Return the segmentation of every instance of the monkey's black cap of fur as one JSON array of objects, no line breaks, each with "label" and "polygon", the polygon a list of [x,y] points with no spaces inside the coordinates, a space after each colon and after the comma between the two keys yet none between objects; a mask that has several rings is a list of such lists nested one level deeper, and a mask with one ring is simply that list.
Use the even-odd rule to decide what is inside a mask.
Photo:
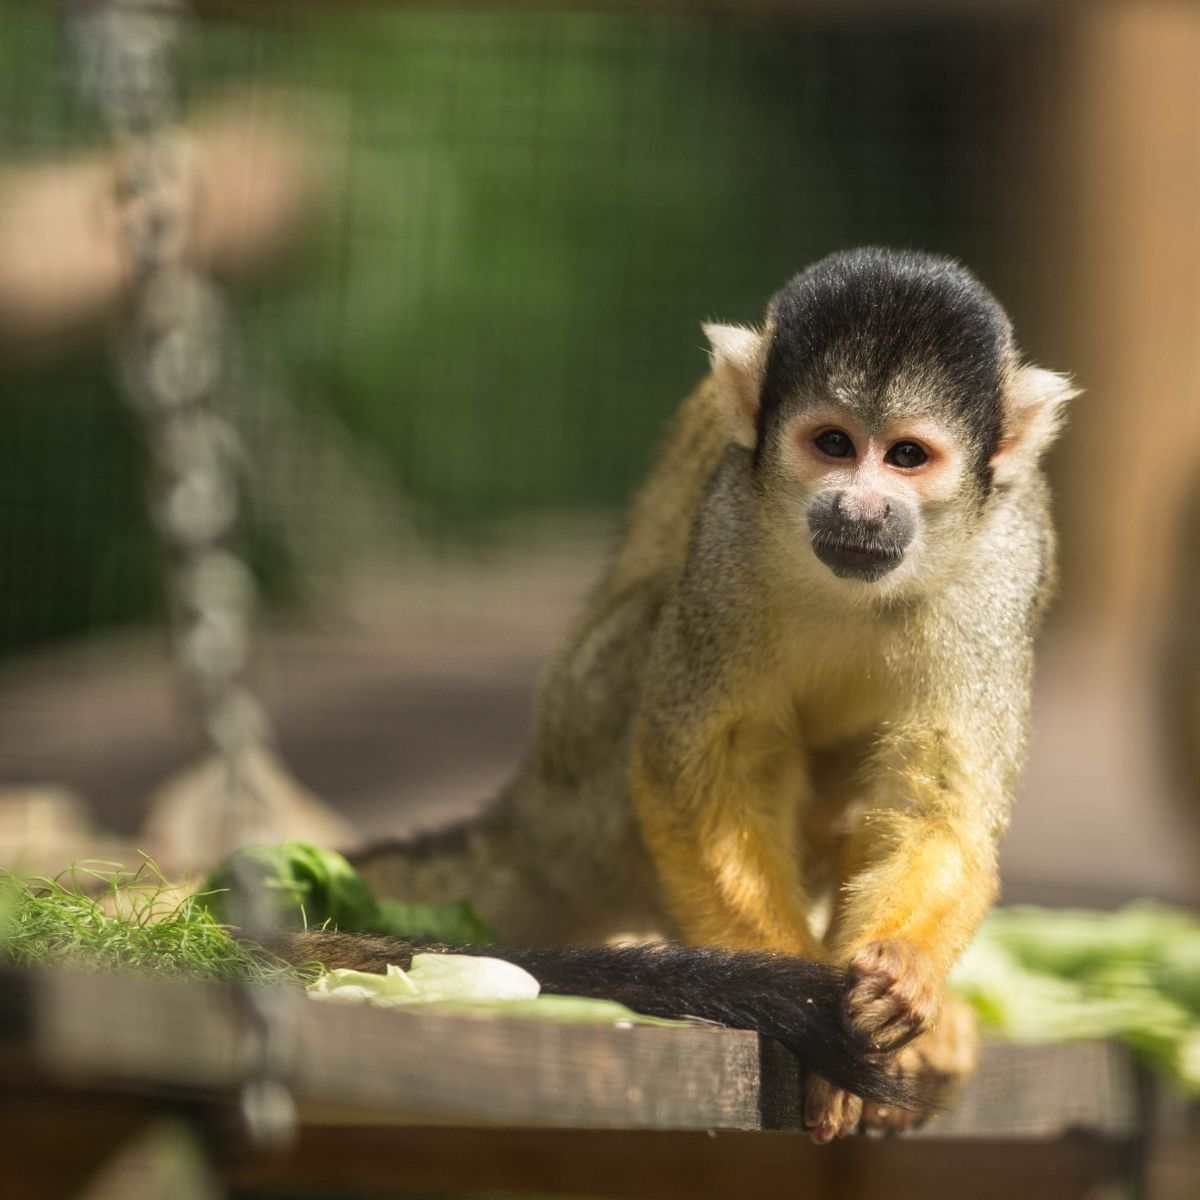
[{"label": "monkey's black cap of fur", "polygon": [[902,372],[928,382],[929,409],[952,420],[962,429],[981,469],[998,447],[1002,425],[1001,386],[1005,355],[1011,343],[1011,325],[1001,305],[969,271],[952,260],[917,252],[868,247],[829,255],[801,272],[773,297],[768,310],[771,334],[759,411],[759,446],[799,396],[822,398],[836,381],[853,381],[856,405],[868,421],[886,416],[886,386]]}]

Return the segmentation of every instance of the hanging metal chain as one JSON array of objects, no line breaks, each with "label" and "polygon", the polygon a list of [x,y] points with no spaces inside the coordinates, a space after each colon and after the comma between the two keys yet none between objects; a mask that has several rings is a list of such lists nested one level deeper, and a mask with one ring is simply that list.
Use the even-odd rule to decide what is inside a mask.
[{"label": "hanging metal chain", "polygon": [[[237,432],[218,410],[233,345],[221,292],[188,261],[188,246],[197,182],[187,138],[179,123],[174,54],[188,14],[181,0],[100,0],[76,11],[72,25],[82,92],[103,116],[118,150],[116,193],[119,234],[131,274],[130,302],[119,352],[120,390],[141,424],[149,456],[151,512],[165,556],[174,643],[182,684],[223,767],[222,828],[225,851],[244,842],[246,833],[269,824],[268,799],[253,788],[246,764],[268,737],[267,717],[245,684],[256,590],[253,576],[234,549],[240,505],[238,470],[242,456]],[[267,989],[246,986],[242,994],[251,1027],[250,1074],[243,1095],[243,1110],[250,1133],[261,1144],[285,1144],[295,1128],[294,1104],[283,1082],[289,1060],[285,1005]],[[262,941],[271,934],[268,911],[255,887],[241,887],[237,922],[252,937]]]}]

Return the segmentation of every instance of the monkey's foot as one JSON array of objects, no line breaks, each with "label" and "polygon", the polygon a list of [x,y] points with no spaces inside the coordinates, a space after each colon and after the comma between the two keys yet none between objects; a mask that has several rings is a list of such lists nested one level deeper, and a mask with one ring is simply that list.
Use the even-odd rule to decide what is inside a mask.
[{"label": "monkey's foot", "polygon": [[870,942],[854,954],[847,967],[848,987],[845,1001],[847,1014],[851,1022],[866,1035],[877,1050],[885,1052],[896,1050],[931,1028],[937,1016],[942,994],[942,982],[931,958],[915,946],[899,940]]},{"label": "monkey's foot", "polygon": [[860,1098],[840,1088],[818,1075],[810,1075],[805,1082],[805,1087],[802,1118],[814,1144],[823,1144],[846,1136],[858,1127],[863,1111],[863,1103]]},{"label": "monkey's foot", "polygon": [[926,1103],[919,1112],[865,1102],[862,1111],[862,1124],[865,1129],[876,1132],[900,1132],[918,1128],[948,1103],[958,1086],[973,1072],[978,1058],[979,1038],[977,1022],[973,1010],[961,997],[947,995],[944,1001],[935,1026],[900,1050],[896,1055],[895,1070],[910,1081]]}]

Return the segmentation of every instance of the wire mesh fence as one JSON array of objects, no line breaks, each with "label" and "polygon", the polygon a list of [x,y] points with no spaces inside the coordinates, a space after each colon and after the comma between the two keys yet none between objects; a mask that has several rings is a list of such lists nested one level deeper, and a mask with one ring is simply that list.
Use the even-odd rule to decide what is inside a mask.
[{"label": "wire mesh fence", "polygon": [[[666,417],[703,368],[700,319],[757,320],[769,295],[792,272],[829,249],[866,241],[915,245],[964,256],[1003,290],[1014,226],[1023,218],[1008,179],[1015,148],[1030,135],[999,100],[1031,34],[1022,22],[740,19],[730,16],[480,10],[438,12],[387,6],[324,13],[318,9],[193,23],[179,72],[200,143],[216,117],[242,130],[279,129],[319,177],[300,224],[280,234],[288,251],[251,272],[233,251],[213,258],[232,289],[240,350],[234,415],[247,443],[246,484],[255,516],[252,557],[271,597],[291,598],[320,561],[364,552],[389,533],[436,543],[489,536],[499,518],[617,507],[643,470]],[[160,602],[136,436],[111,389],[104,332],[122,302],[119,287],[65,333],[48,340],[3,331],[4,313],[23,312],[10,291],[0,309],[0,654],[159,614]],[[50,6],[5,0],[0,48],[0,208],[32,171],[101,160],[101,133],[73,92],[62,15]],[[103,172],[80,201],[38,233],[53,243],[73,242],[102,201]],[[212,207],[245,182],[225,174],[206,181]],[[265,176],[274,160],[261,147],[234,165]]]}]

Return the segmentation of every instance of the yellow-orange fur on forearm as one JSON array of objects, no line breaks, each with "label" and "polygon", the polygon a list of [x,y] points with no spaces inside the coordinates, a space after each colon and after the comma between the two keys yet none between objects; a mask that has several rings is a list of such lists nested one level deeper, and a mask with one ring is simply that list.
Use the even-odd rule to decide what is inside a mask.
[{"label": "yellow-orange fur on forearm", "polygon": [[744,788],[731,786],[726,746],[714,746],[710,769],[700,779],[688,778],[689,794],[668,796],[634,753],[630,776],[631,796],[647,846],[653,855],[666,902],[684,938],[694,944],[722,945],[732,949],[766,949],[819,955],[819,945],[807,926],[803,894],[794,855],[781,850],[788,845],[788,822],[768,804],[756,811]]}]

